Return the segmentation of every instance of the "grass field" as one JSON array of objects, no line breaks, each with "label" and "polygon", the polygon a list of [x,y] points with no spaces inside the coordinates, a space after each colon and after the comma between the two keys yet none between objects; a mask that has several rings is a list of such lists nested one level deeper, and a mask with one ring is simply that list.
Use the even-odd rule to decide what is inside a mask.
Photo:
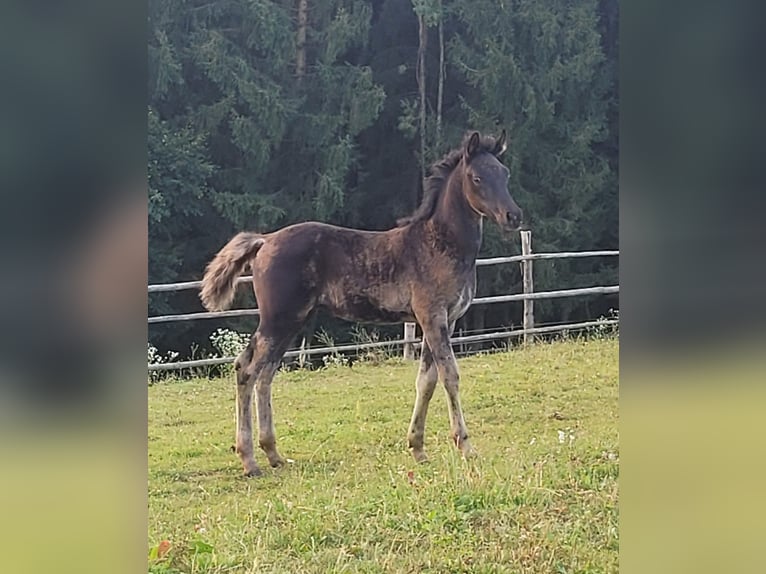
[{"label": "grass field", "polygon": [[406,447],[405,437],[413,403],[417,363],[392,362],[279,373],[272,388],[279,451],[296,462],[280,469],[270,469],[259,450],[258,459],[266,476],[253,479],[242,478],[240,462],[230,450],[234,429],[234,380],[228,379],[159,383],[149,387],[149,571],[156,573],[238,572],[299,573],[358,572],[407,572],[612,573],[618,571],[618,343],[616,339],[540,343],[524,349],[460,359],[462,402],[471,439],[480,456],[476,461],[462,461],[450,439],[444,390],[435,393],[426,427],[426,447],[431,463],[416,466]]}]

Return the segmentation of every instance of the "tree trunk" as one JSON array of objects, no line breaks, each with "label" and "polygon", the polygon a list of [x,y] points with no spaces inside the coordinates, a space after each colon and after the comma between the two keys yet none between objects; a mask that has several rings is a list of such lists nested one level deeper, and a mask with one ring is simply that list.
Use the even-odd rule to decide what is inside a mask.
[{"label": "tree trunk", "polygon": [[443,92],[445,75],[443,21],[444,15],[442,5],[442,0],[439,0],[438,6],[439,12],[438,30],[439,44],[439,72],[438,81],[437,104],[436,131],[436,145],[439,149],[441,145],[442,116],[443,98]]},{"label": "tree trunk", "polygon": [[296,41],[296,77],[300,80],[305,75],[306,63],[306,37],[308,14],[308,0],[298,0],[298,25]]},{"label": "tree trunk", "polygon": [[427,28],[424,15],[418,15],[419,33],[418,63],[416,73],[420,98],[420,149],[421,177],[425,181],[426,171],[425,143],[426,131],[426,71],[425,60],[427,40]]}]

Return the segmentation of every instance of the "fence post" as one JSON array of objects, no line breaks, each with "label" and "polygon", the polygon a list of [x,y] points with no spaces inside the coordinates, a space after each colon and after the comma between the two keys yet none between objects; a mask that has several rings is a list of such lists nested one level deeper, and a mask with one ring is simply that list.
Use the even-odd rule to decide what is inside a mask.
[{"label": "fence post", "polygon": [[[534,300],[525,299],[523,303],[523,331],[524,329],[523,339],[524,345],[532,341],[533,335],[526,332],[534,327]],[[523,294],[530,294],[534,292],[533,281],[533,260],[525,260],[521,262]],[[531,231],[520,231],[521,241],[522,255],[532,255],[531,238]]]},{"label": "fence post", "polygon": [[307,362],[307,356],[306,352],[307,344],[307,340],[305,336],[304,336],[301,343],[300,348],[300,352],[298,356],[298,363],[300,368],[304,368]]},{"label": "fence post", "polygon": [[[415,339],[416,327],[416,323],[412,322],[405,322],[404,325],[404,337],[403,337],[405,341],[411,341]],[[414,344],[411,342],[404,342],[403,353],[405,360],[410,360],[414,359]]]}]

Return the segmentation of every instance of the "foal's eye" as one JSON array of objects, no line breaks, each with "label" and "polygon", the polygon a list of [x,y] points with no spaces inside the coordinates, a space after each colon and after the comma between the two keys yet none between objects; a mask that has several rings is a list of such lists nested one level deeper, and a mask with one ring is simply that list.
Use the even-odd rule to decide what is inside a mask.
[{"label": "foal's eye", "polygon": [[481,181],[481,179],[479,176],[475,175],[473,177],[473,182],[478,185]]}]

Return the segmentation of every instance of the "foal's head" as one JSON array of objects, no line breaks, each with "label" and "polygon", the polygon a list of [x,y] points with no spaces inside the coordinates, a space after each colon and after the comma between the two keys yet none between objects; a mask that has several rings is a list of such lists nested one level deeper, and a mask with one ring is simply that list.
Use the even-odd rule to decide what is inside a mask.
[{"label": "foal's head", "polygon": [[505,231],[516,231],[521,225],[523,213],[511,196],[508,189],[509,170],[497,158],[506,150],[506,133],[504,129],[502,133],[489,147],[480,137],[479,132],[474,132],[468,137],[463,150],[464,177],[463,188],[468,203],[476,212],[493,220]]}]

